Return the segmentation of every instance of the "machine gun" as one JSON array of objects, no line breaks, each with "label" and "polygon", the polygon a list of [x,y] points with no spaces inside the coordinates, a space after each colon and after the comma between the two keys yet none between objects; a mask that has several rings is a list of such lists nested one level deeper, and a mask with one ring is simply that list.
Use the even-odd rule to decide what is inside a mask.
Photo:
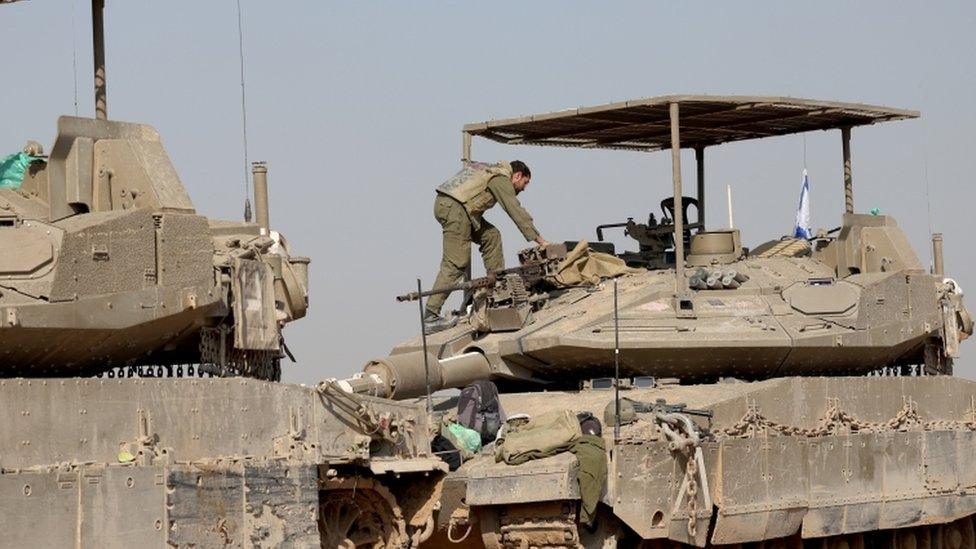
[{"label": "machine gun", "polygon": [[635,412],[642,413],[667,414],[680,413],[711,419],[713,416],[713,412],[709,410],[688,408],[685,403],[669,404],[665,399],[658,399],[653,403],[644,402],[627,399],[633,405]]},{"label": "machine gun", "polygon": [[533,247],[522,250],[518,254],[520,265],[495,271],[489,271],[486,276],[469,280],[462,283],[442,288],[404,294],[396,297],[397,302],[415,301],[421,298],[441,294],[447,294],[460,290],[468,292],[484,288],[491,289],[506,281],[513,280],[513,275],[519,277],[525,289],[534,287],[545,280],[549,276],[554,274],[558,265],[567,255],[566,245],[562,244],[551,244],[543,248]]},{"label": "machine gun", "polygon": [[448,294],[458,289],[473,295],[472,327],[479,332],[494,332],[518,330],[524,326],[532,310],[531,292],[544,288],[548,280],[558,272],[559,265],[567,256],[566,244],[551,244],[543,248],[537,247],[528,248],[518,252],[520,266],[489,272],[486,276],[443,288],[405,294],[396,297],[397,302],[414,301],[431,295]]}]

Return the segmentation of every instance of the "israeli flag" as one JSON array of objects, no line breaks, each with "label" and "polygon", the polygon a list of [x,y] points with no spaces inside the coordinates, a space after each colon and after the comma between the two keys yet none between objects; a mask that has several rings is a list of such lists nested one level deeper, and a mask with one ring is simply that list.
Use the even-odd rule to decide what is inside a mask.
[{"label": "israeli flag", "polygon": [[795,222],[794,237],[808,239],[813,237],[810,222],[810,206],[809,197],[810,187],[808,174],[806,168],[803,171],[803,180]]}]

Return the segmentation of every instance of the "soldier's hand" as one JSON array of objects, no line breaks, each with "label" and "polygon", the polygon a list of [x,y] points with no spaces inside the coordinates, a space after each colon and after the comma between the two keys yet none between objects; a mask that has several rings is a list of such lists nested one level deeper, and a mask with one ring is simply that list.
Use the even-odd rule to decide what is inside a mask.
[{"label": "soldier's hand", "polygon": [[539,247],[543,247],[544,248],[550,245],[550,243],[541,236],[540,236],[535,239],[535,241]]}]

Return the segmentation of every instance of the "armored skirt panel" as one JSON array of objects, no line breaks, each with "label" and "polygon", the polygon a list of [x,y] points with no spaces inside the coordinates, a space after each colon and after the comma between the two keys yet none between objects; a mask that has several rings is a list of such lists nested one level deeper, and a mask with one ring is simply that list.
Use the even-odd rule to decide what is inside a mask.
[{"label": "armored skirt panel", "polygon": [[[0,440],[1,547],[280,547],[341,546],[349,533],[341,525],[392,543],[405,542],[408,530],[432,522],[430,507],[411,506],[402,492],[409,486],[431,498],[432,484],[447,466],[431,455],[427,418],[422,406],[358,396],[352,408],[325,389],[238,378],[205,380],[183,379],[161,380],[31,379],[0,380]],[[385,513],[380,525],[343,514],[340,503],[359,499],[374,505],[374,513]],[[344,517],[323,522],[334,511]]]}]

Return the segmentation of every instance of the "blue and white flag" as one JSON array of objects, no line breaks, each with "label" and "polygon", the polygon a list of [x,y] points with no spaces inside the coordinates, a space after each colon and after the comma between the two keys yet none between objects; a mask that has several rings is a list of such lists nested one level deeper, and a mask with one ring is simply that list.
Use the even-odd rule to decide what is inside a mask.
[{"label": "blue and white flag", "polygon": [[808,174],[806,168],[803,171],[803,180],[795,222],[794,237],[808,239],[813,237],[810,222],[810,209],[809,194],[810,190]]}]

